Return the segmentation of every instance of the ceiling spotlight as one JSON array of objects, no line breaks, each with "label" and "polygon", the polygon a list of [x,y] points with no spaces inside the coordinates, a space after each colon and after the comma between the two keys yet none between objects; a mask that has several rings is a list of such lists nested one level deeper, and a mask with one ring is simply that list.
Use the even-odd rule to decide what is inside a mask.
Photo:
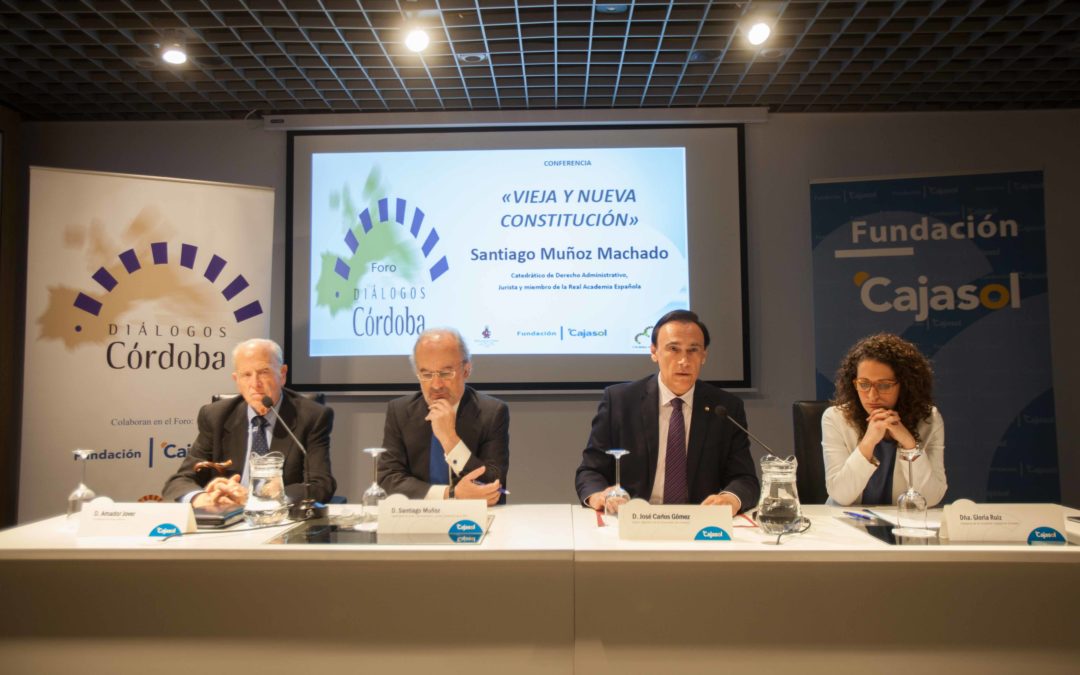
[{"label": "ceiling spotlight", "polygon": [[488,54],[483,52],[460,52],[455,55],[458,61],[463,64],[477,64],[482,63],[488,60]]},{"label": "ceiling spotlight", "polygon": [[757,53],[757,58],[766,60],[771,59],[778,59],[785,56],[789,53],[789,50],[781,47],[762,47]]},{"label": "ceiling spotlight", "polygon": [[689,61],[692,63],[707,63],[719,61],[722,53],[718,50],[700,49],[698,50],[694,50],[689,53]]},{"label": "ceiling spotlight", "polygon": [[747,33],[747,38],[751,45],[760,45],[768,39],[771,33],[771,28],[766,22],[758,21],[751,26]]},{"label": "ceiling spotlight", "polygon": [[183,45],[177,42],[167,44],[162,50],[161,55],[162,60],[170,64],[177,65],[183,64],[187,61],[188,57]]},{"label": "ceiling spotlight", "polygon": [[405,44],[407,48],[414,52],[420,52],[427,48],[430,42],[428,34],[422,29],[414,28],[407,33],[405,40]]}]

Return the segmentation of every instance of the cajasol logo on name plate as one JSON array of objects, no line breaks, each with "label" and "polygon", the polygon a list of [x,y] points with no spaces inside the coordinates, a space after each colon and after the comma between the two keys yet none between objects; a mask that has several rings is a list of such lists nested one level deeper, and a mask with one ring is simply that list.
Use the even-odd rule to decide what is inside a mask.
[{"label": "cajasol logo on name plate", "polygon": [[180,528],[171,523],[164,523],[154,526],[148,536],[153,537],[163,537],[178,536],[182,535]]},{"label": "cajasol logo on name plate", "polygon": [[1032,530],[1028,537],[1027,542],[1030,545],[1066,545],[1068,542],[1061,532],[1051,527],[1045,526],[1040,526]]},{"label": "cajasol logo on name plate", "polygon": [[695,541],[731,541],[731,536],[723,529],[717,526],[706,526],[697,532],[694,538]]},{"label": "cajasol logo on name plate", "polygon": [[454,523],[451,527],[448,534],[451,540],[455,543],[475,543],[479,542],[482,535],[482,531],[480,527],[475,521],[464,519]]}]

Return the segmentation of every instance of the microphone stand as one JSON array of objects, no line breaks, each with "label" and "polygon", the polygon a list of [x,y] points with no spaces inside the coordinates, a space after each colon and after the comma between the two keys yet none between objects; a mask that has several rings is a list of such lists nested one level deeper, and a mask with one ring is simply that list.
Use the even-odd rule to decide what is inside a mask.
[{"label": "microphone stand", "polygon": [[274,412],[275,423],[280,422],[282,426],[301,451],[303,459],[302,466],[304,493],[303,499],[290,505],[289,512],[290,519],[296,521],[303,521],[328,517],[328,506],[311,498],[307,459],[308,455],[305,447],[273,407],[273,401],[267,395],[262,402],[267,409]]},{"label": "microphone stand", "polygon": [[717,406],[713,409],[713,413],[719,418],[728,420],[769,452],[769,454],[775,457],[780,457],[771,448],[752,433],[745,427],[728,414],[726,407],[722,406]]}]

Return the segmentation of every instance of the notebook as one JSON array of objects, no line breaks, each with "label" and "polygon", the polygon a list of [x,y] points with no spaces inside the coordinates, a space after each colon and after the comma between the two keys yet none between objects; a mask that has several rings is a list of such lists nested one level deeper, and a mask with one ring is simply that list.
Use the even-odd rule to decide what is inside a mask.
[{"label": "notebook", "polygon": [[194,508],[197,528],[216,529],[225,528],[243,519],[243,506],[232,504],[221,504]]}]

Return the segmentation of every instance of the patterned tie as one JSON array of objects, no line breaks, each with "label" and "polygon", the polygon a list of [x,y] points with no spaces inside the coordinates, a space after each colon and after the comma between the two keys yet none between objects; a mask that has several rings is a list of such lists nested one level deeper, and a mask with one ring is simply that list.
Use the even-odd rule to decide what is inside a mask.
[{"label": "patterned tie", "polygon": [[684,504],[688,501],[685,438],[685,428],[683,414],[681,409],[684,402],[681,398],[673,398],[671,402],[672,410],[668,432],[665,460],[665,473],[663,499],[665,504]]},{"label": "patterned tie", "polygon": [[269,450],[265,431],[268,424],[267,420],[262,416],[254,416],[251,421],[252,432],[253,434],[251,445],[251,450],[253,454],[260,455],[268,454]]},{"label": "patterned tie", "polygon": [[894,465],[896,456],[896,442],[891,440],[883,440],[875,446],[873,455],[879,460],[879,465],[870,477],[862,494],[862,504],[869,505],[880,505],[892,503]]},{"label": "patterned tie", "polygon": [[431,439],[429,463],[429,473],[430,483],[434,485],[449,485],[449,472],[443,448],[439,440],[433,433]]}]

